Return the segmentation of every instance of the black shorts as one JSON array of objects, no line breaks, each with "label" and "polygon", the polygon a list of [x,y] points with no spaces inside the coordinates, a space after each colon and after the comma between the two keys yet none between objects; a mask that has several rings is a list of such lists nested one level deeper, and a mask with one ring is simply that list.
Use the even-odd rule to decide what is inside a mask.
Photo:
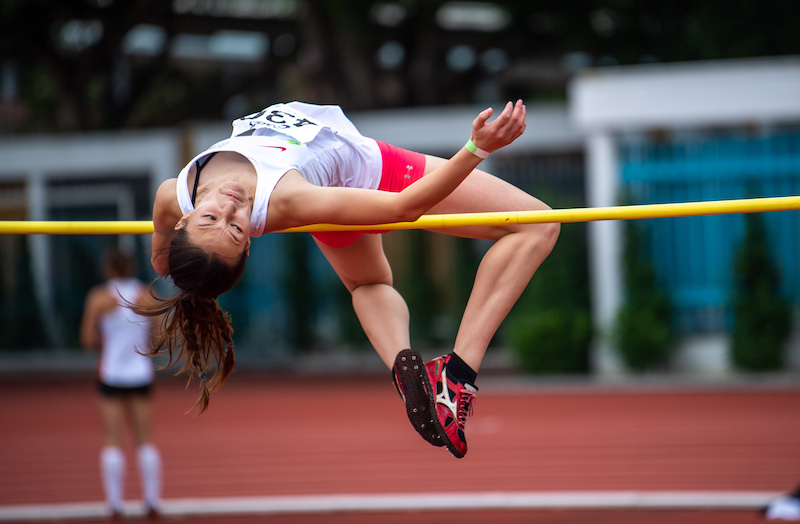
[{"label": "black shorts", "polygon": [[150,395],[151,389],[151,384],[133,387],[117,387],[108,385],[98,380],[97,385],[101,396],[110,397],[142,396],[146,397]]}]

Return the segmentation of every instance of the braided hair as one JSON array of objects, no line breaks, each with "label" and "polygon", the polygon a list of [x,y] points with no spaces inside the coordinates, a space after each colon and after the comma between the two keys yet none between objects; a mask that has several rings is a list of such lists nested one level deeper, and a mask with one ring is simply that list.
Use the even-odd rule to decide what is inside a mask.
[{"label": "braided hair", "polygon": [[169,246],[168,261],[169,273],[180,292],[166,300],[156,297],[151,284],[150,293],[156,301],[153,305],[131,306],[137,313],[149,316],[162,316],[161,331],[145,354],[152,357],[165,352],[168,357],[167,367],[185,357],[184,364],[176,374],[188,373],[190,382],[195,376],[199,378],[201,386],[201,394],[194,407],[200,414],[207,408],[211,392],[219,389],[234,369],[235,362],[230,315],[220,308],[216,297],[232,288],[242,275],[247,255],[245,251],[233,264],[214,253],[208,253],[191,242],[185,228],[176,231]]}]

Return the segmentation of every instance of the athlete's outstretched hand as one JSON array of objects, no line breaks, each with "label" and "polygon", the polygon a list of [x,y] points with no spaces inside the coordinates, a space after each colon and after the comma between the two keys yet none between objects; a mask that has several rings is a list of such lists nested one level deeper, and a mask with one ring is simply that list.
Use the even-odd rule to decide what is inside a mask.
[{"label": "athlete's outstretched hand", "polygon": [[473,122],[471,140],[476,146],[489,152],[499,149],[509,144],[522,135],[526,127],[526,108],[521,99],[514,104],[508,102],[499,116],[490,123],[486,123],[493,113],[492,108],[488,108],[481,112]]}]

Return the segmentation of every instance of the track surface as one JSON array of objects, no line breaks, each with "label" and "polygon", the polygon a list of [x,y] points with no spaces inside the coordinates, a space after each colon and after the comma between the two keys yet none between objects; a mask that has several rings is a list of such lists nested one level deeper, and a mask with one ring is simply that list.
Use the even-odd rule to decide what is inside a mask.
[{"label": "track surface", "polygon": [[[300,378],[236,374],[213,398],[208,412],[197,418],[184,412],[195,403],[196,388],[185,390],[183,380],[161,375],[154,396],[155,439],[164,460],[164,499],[324,495],[396,495],[425,493],[665,491],[785,492],[800,482],[800,388],[719,388],[618,390],[586,387],[569,389],[507,388],[497,379],[482,382],[473,417],[467,420],[469,454],[461,461],[423,441],[412,429],[388,376]],[[0,511],[13,505],[45,505],[103,501],[97,462],[101,439],[92,378],[76,377],[5,379],[0,382]],[[755,510],[666,510],[575,509],[489,510],[463,511],[359,511],[223,516],[164,516],[163,521],[217,523],[363,523],[438,522],[629,523],[737,523],[764,522]],[[135,501],[141,498],[134,458],[129,452],[126,499]],[[99,521],[95,519],[72,519],[72,523]]]}]

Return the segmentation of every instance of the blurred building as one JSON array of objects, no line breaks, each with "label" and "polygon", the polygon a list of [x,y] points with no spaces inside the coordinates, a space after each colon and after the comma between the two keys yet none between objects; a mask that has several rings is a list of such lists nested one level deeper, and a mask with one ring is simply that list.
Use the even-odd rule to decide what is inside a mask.
[{"label": "blurred building", "polygon": [[[595,207],[618,205],[623,196],[631,203],[661,203],[795,195],[800,194],[800,59],[795,57],[606,68],[588,71],[571,83],[570,108],[573,120],[586,136],[588,206]],[[694,217],[652,221],[653,236],[652,257],[658,274],[668,289],[677,318],[677,328],[685,339],[676,366],[717,372],[727,370],[726,333],[731,323],[729,303],[733,285],[733,257],[743,238],[744,221],[741,215]],[[593,222],[590,227],[593,311],[597,329],[607,331],[621,302],[621,222]],[[771,245],[781,273],[783,294],[796,305],[800,302],[800,228],[800,216],[795,212],[765,214]],[[605,341],[597,338],[594,367],[610,372],[621,369],[618,359]],[[790,360],[796,368],[799,364],[796,341]]]},{"label": "blurred building", "polygon": [[[780,58],[590,69],[575,78],[567,104],[529,104],[529,128],[520,140],[489,158],[487,169],[535,194],[558,207],[609,206],[620,204],[623,193],[629,203],[673,202],[800,194],[800,59]],[[0,144],[0,215],[5,219],[48,220],[150,220],[150,204],[160,182],[174,175],[197,152],[230,134],[227,121],[145,132],[100,133],[4,139]],[[241,361],[279,364],[290,358],[308,332],[315,346],[346,347],[343,316],[351,308],[341,285],[305,235],[274,234],[254,242],[244,281],[223,297],[223,305],[232,312]],[[729,370],[725,355],[731,259],[743,229],[741,217],[729,216],[653,220],[653,258],[658,275],[670,291],[683,344],[673,364],[680,371],[723,373]],[[0,239],[6,257],[1,267],[3,280],[30,279],[29,289],[17,286],[14,296],[3,297],[5,318],[22,304],[32,303],[26,322],[39,322],[43,346],[73,346],[84,292],[96,277],[92,268],[110,237],[32,236]],[[356,112],[349,116],[365,135],[402,147],[447,157],[463,145],[473,118],[482,107],[455,106]],[[597,374],[624,372],[606,336],[621,301],[620,222],[597,222],[589,225],[591,300],[595,329],[592,363]],[[785,212],[768,215],[769,231],[782,272],[784,292],[796,306],[800,303],[800,213]],[[453,246],[445,243],[432,247],[443,254],[430,268],[441,277],[433,283],[447,292],[446,274],[454,271]],[[149,237],[123,238],[123,247],[137,254],[144,276],[156,277],[149,267]],[[407,262],[394,255],[409,238],[405,231],[386,236],[387,251],[399,274]],[[293,326],[292,309],[313,303],[306,326]],[[800,342],[794,342],[789,365],[800,369]],[[298,282],[291,269],[302,262],[305,281]]]}]

